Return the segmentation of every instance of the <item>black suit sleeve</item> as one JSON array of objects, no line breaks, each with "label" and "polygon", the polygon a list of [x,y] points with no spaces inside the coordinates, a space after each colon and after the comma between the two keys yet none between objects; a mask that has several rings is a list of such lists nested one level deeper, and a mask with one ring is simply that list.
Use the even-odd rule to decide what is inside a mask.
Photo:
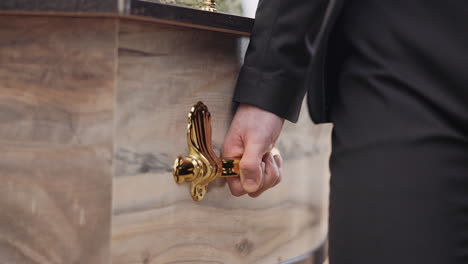
[{"label": "black suit sleeve", "polygon": [[255,23],[245,58],[244,64],[241,69],[234,95],[234,102],[254,105],[294,122],[298,119],[302,101],[306,91],[304,84],[305,76],[310,57],[306,49],[305,40],[306,34],[312,41],[317,35],[324,18],[328,0],[260,0],[257,9]]}]

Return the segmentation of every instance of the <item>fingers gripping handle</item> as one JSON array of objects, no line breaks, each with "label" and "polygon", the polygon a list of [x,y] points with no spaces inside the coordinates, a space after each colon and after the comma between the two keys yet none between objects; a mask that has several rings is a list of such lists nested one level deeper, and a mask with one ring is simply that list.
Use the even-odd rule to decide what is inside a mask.
[{"label": "fingers gripping handle", "polygon": [[[240,172],[239,165],[240,159],[222,159],[215,154],[213,150],[211,138],[211,118],[207,106],[201,102],[197,102],[192,108],[188,116],[187,139],[189,154],[184,157],[178,157],[175,161],[173,168],[173,174],[175,182],[179,184],[186,182],[191,184],[191,195],[194,201],[201,201],[206,194],[208,184],[212,181],[219,177],[225,178],[228,177],[240,177]],[[277,148],[270,151],[275,155],[279,155]]]}]

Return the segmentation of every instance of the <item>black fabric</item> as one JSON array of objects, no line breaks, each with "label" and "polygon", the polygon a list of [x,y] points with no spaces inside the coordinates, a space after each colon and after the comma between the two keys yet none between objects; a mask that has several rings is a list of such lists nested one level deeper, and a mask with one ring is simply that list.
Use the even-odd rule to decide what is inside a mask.
[{"label": "black fabric", "polygon": [[[307,89],[304,84],[306,76],[313,75],[317,66],[321,63],[311,64],[311,58],[316,49],[315,45],[324,38],[317,39],[329,4],[329,0],[260,0],[257,10],[255,23],[243,66],[240,73],[234,96],[234,102],[252,104],[281,116],[293,122],[297,121],[301,104]],[[322,89],[321,85],[307,85],[318,89]],[[317,118],[315,122],[321,122],[325,118]],[[310,46],[306,44],[306,35]],[[316,111],[315,115],[321,114]]]},{"label": "black fabric", "polygon": [[346,4],[336,30],[343,32],[342,46],[346,47],[331,110],[331,118],[334,124],[331,162],[330,237],[330,264],[415,264],[457,264],[468,263],[468,71],[466,65],[468,61],[468,2],[455,0],[442,1],[434,0],[403,1],[355,0]]},{"label": "black fabric", "polygon": [[[343,9],[342,1],[278,0],[265,0],[260,2],[251,43],[234,97],[237,102],[256,105],[293,121],[297,118],[303,93],[308,90],[310,115],[317,123],[333,121],[334,127],[332,140],[330,214],[330,264],[457,264],[468,263],[468,69],[468,0],[424,0],[405,1],[359,0],[347,1]],[[323,22],[325,5],[330,6],[328,19]],[[306,88],[301,86],[303,74],[307,76]],[[323,24],[321,31],[316,27]]]}]

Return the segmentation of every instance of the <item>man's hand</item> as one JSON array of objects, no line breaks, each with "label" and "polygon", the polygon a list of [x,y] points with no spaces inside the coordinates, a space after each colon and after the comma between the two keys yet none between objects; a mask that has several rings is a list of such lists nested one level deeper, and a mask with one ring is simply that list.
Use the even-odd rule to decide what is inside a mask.
[{"label": "man's hand", "polygon": [[225,139],[223,149],[223,157],[232,158],[237,158],[242,157],[240,163],[240,178],[227,178],[231,193],[235,196],[240,196],[247,194],[252,197],[256,197],[268,189],[278,184],[281,180],[281,157],[278,155],[273,156],[270,152],[280,134],[284,121],[284,119],[274,114],[254,106],[241,104],[238,108]]}]

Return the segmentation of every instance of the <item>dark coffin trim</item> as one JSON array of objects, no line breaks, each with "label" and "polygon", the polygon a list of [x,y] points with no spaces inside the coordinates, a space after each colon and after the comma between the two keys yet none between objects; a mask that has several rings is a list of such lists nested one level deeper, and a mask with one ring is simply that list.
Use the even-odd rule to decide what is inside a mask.
[{"label": "dark coffin trim", "polygon": [[221,28],[227,30],[246,33],[250,33],[254,23],[254,19],[246,17],[238,16],[224,13],[210,12],[184,7],[157,3],[149,1],[139,0],[132,0],[131,3],[130,13],[134,15],[176,21],[184,23],[215,28]]}]

